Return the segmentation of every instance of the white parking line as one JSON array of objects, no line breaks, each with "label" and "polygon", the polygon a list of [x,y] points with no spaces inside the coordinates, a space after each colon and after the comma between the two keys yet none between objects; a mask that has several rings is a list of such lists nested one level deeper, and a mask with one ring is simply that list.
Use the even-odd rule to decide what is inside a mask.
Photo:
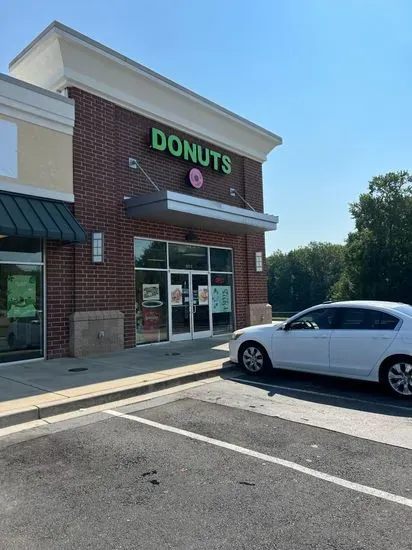
[{"label": "white parking line", "polygon": [[352,490],[399,504],[412,508],[412,499],[410,499],[384,491],[356,483],[303,466],[299,464],[232,444],[171,426],[166,425],[140,417],[122,413],[118,411],[110,410],[106,410],[105,413],[117,417],[133,421],[165,431],[184,436],[194,440],[200,441],[245,455],[288,468],[302,473]]},{"label": "white parking line", "polygon": [[248,379],[237,377],[225,378],[231,381],[249,383],[252,385],[260,386],[277,389],[281,389],[313,395],[318,395],[322,397],[326,397],[368,404],[372,404],[376,407],[377,405],[381,406],[409,412],[412,416],[412,407],[406,407],[395,405],[388,403],[378,403],[375,401],[347,396],[304,389],[280,385],[264,383],[257,380]]}]

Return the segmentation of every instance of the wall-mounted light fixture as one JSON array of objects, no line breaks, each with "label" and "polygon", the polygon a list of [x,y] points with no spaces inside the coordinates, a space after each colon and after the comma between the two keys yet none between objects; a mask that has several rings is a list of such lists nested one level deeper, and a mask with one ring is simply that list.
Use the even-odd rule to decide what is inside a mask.
[{"label": "wall-mounted light fixture", "polygon": [[104,259],[104,234],[101,232],[92,232],[92,262],[96,264],[103,263]]},{"label": "wall-mounted light fixture", "polygon": [[261,252],[256,252],[255,255],[255,260],[256,272],[262,272],[263,270],[263,253]]},{"label": "wall-mounted light fixture", "polygon": [[189,242],[196,242],[199,240],[197,236],[193,231],[189,231],[185,236],[185,240]]}]

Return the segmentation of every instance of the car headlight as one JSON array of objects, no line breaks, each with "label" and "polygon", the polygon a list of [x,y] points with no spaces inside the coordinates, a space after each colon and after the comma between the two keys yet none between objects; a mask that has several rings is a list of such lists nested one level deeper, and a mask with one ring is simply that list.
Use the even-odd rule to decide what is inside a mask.
[{"label": "car headlight", "polygon": [[234,332],[233,331],[231,338],[232,340],[236,340],[237,339],[243,334],[244,334],[244,331],[242,330],[238,330]]}]

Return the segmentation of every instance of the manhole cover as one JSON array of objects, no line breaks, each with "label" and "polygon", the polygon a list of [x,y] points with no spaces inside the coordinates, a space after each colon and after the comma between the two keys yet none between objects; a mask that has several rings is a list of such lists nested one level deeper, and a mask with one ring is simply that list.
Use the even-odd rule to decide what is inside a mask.
[{"label": "manhole cover", "polygon": [[86,371],[89,369],[85,367],[78,367],[69,369],[68,368],[69,372],[77,372]]}]

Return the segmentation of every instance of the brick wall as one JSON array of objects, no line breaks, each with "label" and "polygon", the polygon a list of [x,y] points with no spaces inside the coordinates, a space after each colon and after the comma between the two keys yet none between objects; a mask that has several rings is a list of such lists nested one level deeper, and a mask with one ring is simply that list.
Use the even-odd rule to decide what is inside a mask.
[{"label": "brick wall", "polygon": [[[75,126],[73,139],[75,215],[87,232],[102,231],[105,236],[105,257],[103,265],[92,265],[91,260],[91,245],[63,246],[50,245],[48,252],[48,312],[49,326],[48,357],[57,357],[67,355],[69,337],[68,330],[68,315],[74,311],[121,309],[125,316],[125,347],[135,345],[133,236],[184,242],[189,229],[129,218],[124,215],[123,198],[155,191],[140,171],[128,168],[128,157],[136,158],[160,189],[165,189],[194,195],[200,198],[216,200],[239,207],[245,207],[239,198],[230,196],[229,189],[234,186],[256,210],[263,211],[262,174],[260,163],[247,159],[209,143],[148,119],[76,88],[71,88],[68,95],[75,100]],[[267,301],[266,273],[255,273],[255,251],[264,251],[264,236],[237,236],[195,229],[200,244],[230,247],[234,250],[236,309],[237,327],[245,326],[246,318],[246,304]],[[232,172],[228,176],[201,166],[205,186],[199,190],[191,189],[184,180],[192,164],[165,153],[153,150],[149,147],[150,129],[154,126],[169,133],[229,155],[232,161]]]},{"label": "brick wall", "polygon": [[46,329],[47,337],[47,357],[50,358],[67,356],[69,352],[69,316],[74,310],[74,261],[75,247],[71,245],[62,245],[59,243],[47,241],[46,256],[46,270],[47,292],[46,296],[47,312],[47,325]]}]

